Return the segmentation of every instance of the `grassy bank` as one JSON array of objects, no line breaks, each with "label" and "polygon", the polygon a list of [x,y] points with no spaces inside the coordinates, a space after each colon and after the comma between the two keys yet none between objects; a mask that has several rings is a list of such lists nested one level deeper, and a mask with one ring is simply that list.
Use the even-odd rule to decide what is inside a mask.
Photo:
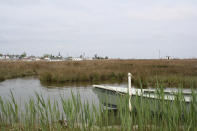
[{"label": "grassy bank", "polygon": [[[72,99],[64,99],[64,96],[60,96],[62,101],[51,101],[50,99],[46,100],[40,94],[36,94],[37,97],[35,99],[31,98],[26,103],[22,102],[25,109],[20,108],[23,107],[16,102],[13,93],[10,98],[6,100],[0,97],[0,130],[27,130],[31,131],[38,130],[100,130],[137,130],[135,131],[142,130],[183,130],[192,131],[197,130],[197,124],[196,126],[197,118],[197,94],[193,94],[193,100],[189,106],[182,100],[181,94],[177,94],[177,98],[174,102],[161,100],[159,105],[157,101],[145,102],[141,98],[137,97],[132,100],[132,110],[130,113],[128,106],[128,96],[120,97],[119,105],[117,111],[107,110],[100,104],[100,105],[91,104],[87,102],[83,103],[79,95],[75,96],[73,95]],[[151,110],[154,106],[159,109],[154,111]],[[161,91],[158,95],[162,95]],[[63,120],[66,118],[66,122]]]},{"label": "grassy bank", "polygon": [[134,84],[139,86],[142,82],[143,87],[152,86],[154,87],[157,80],[158,81],[165,86],[172,87],[181,85],[187,88],[191,85],[194,87],[197,87],[197,60],[96,60],[92,61],[87,61],[73,62],[71,61],[59,62],[6,62],[0,61],[0,81],[7,79],[19,77],[32,76],[38,76],[42,83],[49,83],[47,84],[54,83],[67,83],[90,82],[94,83],[99,82],[127,82],[127,73],[131,72],[134,76],[132,80]]}]

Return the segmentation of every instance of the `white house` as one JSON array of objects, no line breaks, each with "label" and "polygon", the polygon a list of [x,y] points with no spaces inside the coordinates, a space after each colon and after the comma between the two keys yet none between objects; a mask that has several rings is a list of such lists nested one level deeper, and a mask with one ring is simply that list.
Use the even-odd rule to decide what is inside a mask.
[{"label": "white house", "polygon": [[84,58],[76,57],[68,57],[68,60],[77,61],[82,61],[83,59]]},{"label": "white house", "polygon": [[7,55],[6,54],[5,59],[9,59],[11,58]]},{"label": "white house", "polygon": [[74,61],[82,61],[84,59],[76,57],[71,59]]},{"label": "white house", "polygon": [[44,59],[44,60],[49,61],[51,61],[51,59],[47,57],[45,58]]},{"label": "white house", "polygon": [[5,58],[2,56],[0,56],[0,60],[3,60]]}]

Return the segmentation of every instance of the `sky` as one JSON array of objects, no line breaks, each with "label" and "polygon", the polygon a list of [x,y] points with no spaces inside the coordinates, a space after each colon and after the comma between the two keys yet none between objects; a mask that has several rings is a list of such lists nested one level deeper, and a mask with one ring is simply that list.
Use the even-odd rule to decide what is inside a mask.
[{"label": "sky", "polygon": [[25,52],[30,55],[42,56],[44,54],[51,54],[58,55],[59,51],[64,56],[79,56],[84,53],[87,56],[91,57],[95,54],[102,56],[107,56],[111,58],[121,58],[125,59],[129,58],[144,59],[152,59],[159,58],[159,51],[161,57],[170,56],[177,58],[197,58],[197,0],[0,0],[0,53],[7,54],[21,54]]}]

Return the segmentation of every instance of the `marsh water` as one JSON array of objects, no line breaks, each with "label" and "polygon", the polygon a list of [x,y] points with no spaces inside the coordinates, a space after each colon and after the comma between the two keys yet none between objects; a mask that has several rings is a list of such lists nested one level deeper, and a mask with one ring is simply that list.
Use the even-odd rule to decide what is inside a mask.
[{"label": "marsh water", "polygon": [[[76,84],[70,85],[61,85],[61,87],[58,85],[49,86],[41,84],[38,78],[30,77],[28,78],[20,78],[7,80],[0,83],[0,95],[4,100],[12,98],[11,97],[11,92],[12,92],[17,102],[22,106],[23,106],[23,103],[28,102],[29,98],[35,98],[37,93],[43,96],[43,97],[46,101],[49,97],[51,101],[52,100],[56,100],[59,101],[61,96],[66,99],[72,99],[72,92],[75,96],[78,94],[80,95],[82,102],[86,102],[93,103],[97,105],[99,104],[99,97],[98,99],[97,94],[94,93],[94,89],[91,84],[89,85],[74,85]],[[108,84],[106,85],[119,86],[125,86],[126,88],[126,84]]]},{"label": "marsh water", "polygon": [[[11,99],[11,91],[13,94],[15,99],[19,105],[23,107],[24,103],[28,102],[30,98],[36,99],[36,94],[37,92],[40,96],[41,94],[45,100],[50,99],[51,101],[55,100],[60,102],[61,96],[65,99],[72,99],[72,94],[75,96],[80,95],[80,96],[82,103],[87,102],[91,103],[89,104],[99,105],[100,102],[103,103],[100,101],[99,103],[99,99],[101,100],[101,97],[99,98],[99,94],[103,96],[106,96],[105,92],[97,93],[95,93],[95,89],[92,86],[92,84],[82,84],[74,85],[76,84],[70,85],[45,85],[41,84],[38,78],[30,77],[28,78],[21,78],[6,80],[0,83],[0,95],[3,100],[7,100]],[[118,86],[127,88],[127,84],[103,84],[105,85],[114,86],[118,87]],[[167,88],[167,90],[176,90],[176,88]],[[189,92],[191,91],[188,89],[184,89],[184,91]],[[136,87],[131,87],[134,88]]]}]

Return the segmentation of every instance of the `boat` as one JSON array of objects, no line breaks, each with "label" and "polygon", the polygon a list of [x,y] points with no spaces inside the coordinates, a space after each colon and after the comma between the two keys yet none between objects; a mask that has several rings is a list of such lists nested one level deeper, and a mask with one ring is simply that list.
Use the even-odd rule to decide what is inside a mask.
[{"label": "boat", "polygon": [[[143,89],[131,88],[131,77],[132,77],[131,73],[128,73],[128,87],[118,87],[102,85],[93,85],[94,88],[93,91],[98,97],[100,102],[105,106],[111,109],[117,109],[118,104],[119,102],[120,96],[124,96],[128,94],[129,96],[129,109],[132,110],[132,100],[136,99],[137,98],[143,99],[143,101],[152,101],[155,103],[156,100],[158,104],[161,100],[171,102],[175,101],[180,95],[182,98],[178,100],[180,100],[184,102],[185,104],[189,105],[189,104],[192,100],[192,92],[191,90],[169,89]],[[158,111],[158,107],[159,106],[155,107]]]}]

